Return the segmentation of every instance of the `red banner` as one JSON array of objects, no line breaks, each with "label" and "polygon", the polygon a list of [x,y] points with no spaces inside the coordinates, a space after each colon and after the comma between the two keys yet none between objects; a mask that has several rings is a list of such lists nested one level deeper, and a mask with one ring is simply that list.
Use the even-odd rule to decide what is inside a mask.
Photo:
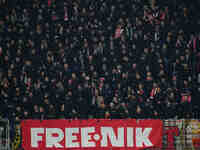
[{"label": "red banner", "polygon": [[92,149],[111,150],[143,150],[141,149],[156,147],[161,148],[162,144],[162,129],[163,125],[161,120],[137,120],[133,119],[121,120],[98,120],[94,119],[94,120],[39,120],[30,120],[22,121],[21,125],[22,129],[22,145],[25,150],[34,150],[38,149],[47,150],[57,150],[55,149],[64,150],[68,149],[73,150],[78,150],[82,149],[87,150]]}]

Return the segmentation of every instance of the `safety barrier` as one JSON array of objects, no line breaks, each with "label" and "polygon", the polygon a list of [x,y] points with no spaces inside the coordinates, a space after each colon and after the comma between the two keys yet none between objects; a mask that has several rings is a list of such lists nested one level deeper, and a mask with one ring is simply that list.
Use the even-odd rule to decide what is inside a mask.
[{"label": "safety barrier", "polygon": [[[163,120],[163,143],[162,150],[198,150],[200,149],[200,120],[185,120],[187,119],[177,120],[170,119],[168,120]],[[9,131],[9,123],[10,122],[2,121],[2,126],[0,122],[0,131],[2,131],[0,134],[2,138],[0,140],[2,141],[0,146],[0,150],[7,150],[10,148],[9,145],[9,137],[8,139],[9,134],[8,129]],[[22,140],[21,136],[19,123],[16,124],[14,128],[15,135],[12,139],[12,150],[21,150],[21,140]],[[162,149],[156,148],[151,148],[147,150],[160,150]],[[6,129],[4,132],[1,130]]]}]

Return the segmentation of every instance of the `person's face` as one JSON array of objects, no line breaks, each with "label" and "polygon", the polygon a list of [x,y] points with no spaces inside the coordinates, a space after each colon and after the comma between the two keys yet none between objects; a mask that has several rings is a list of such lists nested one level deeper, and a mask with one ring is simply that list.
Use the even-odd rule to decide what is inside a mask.
[{"label": "person's face", "polygon": [[145,52],[147,55],[148,51],[148,48],[145,48],[144,50],[144,54]]},{"label": "person's face", "polygon": [[150,67],[148,66],[145,67],[145,68],[147,72],[150,71]]},{"label": "person's face", "polygon": [[184,56],[181,56],[180,59],[182,61],[184,61]]},{"label": "person's face", "polygon": [[52,110],[54,109],[54,106],[52,104],[48,107]]},{"label": "person's face", "polygon": [[31,91],[29,94],[30,99],[31,98],[33,97],[33,93]]},{"label": "person's face", "polygon": [[94,72],[93,75],[94,78],[96,78],[98,74],[96,73],[98,72]]},{"label": "person's face", "polygon": [[118,103],[118,101],[117,96],[114,96],[113,98],[113,102]]},{"label": "person's face", "polygon": [[76,74],[74,73],[72,73],[72,79],[76,79]]},{"label": "person's face", "polygon": [[31,78],[28,78],[28,82],[31,82]]},{"label": "person's face", "polygon": [[61,111],[64,111],[64,104],[62,104],[61,107]]},{"label": "person's face", "polygon": [[68,64],[64,64],[64,69],[67,70],[68,68]]},{"label": "person's face", "polygon": [[104,63],[102,67],[103,71],[106,71],[107,69],[106,63],[105,65]]},{"label": "person's face", "polygon": [[115,10],[115,6],[113,6],[115,5],[111,6],[111,11],[113,12]]},{"label": "person's face", "polygon": [[144,40],[147,40],[148,38],[146,34],[144,36]]},{"label": "person's face", "polygon": [[40,107],[39,111],[40,109],[40,112],[44,112],[44,111],[43,107]]},{"label": "person's face", "polygon": [[154,111],[154,116],[158,116],[158,112],[156,111]]},{"label": "person's face", "polygon": [[172,91],[170,94],[170,98],[174,98],[174,93]]},{"label": "person's face", "polygon": [[1,47],[0,48],[0,56],[3,52],[3,51]]},{"label": "person's face", "polygon": [[167,42],[170,42],[171,41],[171,37],[169,36],[167,36]]},{"label": "person's face", "polygon": [[162,83],[166,83],[166,79],[164,78],[162,78],[161,81]]},{"label": "person's face", "polygon": [[8,73],[8,77],[11,77],[12,76],[12,72],[9,68]]},{"label": "person's face", "polygon": [[141,113],[141,109],[138,105],[136,111],[137,113]]},{"label": "person's face", "polygon": [[139,80],[141,78],[139,73],[137,71],[136,75],[136,79]]},{"label": "person's face", "polygon": [[90,71],[94,71],[94,66],[90,66]]},{"label": "person's face", "polygon": [[83,8],[82,11],[82,13],[86,13],[86,8]]},{"label": "person's face", "polygon": [[49,104],[49,100],[46,98],[45,97],[44,102],[45,104]]},{"label": "person's face", "polygon": [[176,59],[176,64],[179,64],[180,63],[179,59]]},{"label": "person's face", "polygon": [[13,77],[14,84],[15,83],[17,82],[17,78],[15,77]]},{"label": "person's face", "polygon": [[72,96],[72,92],[70,92],[72,91],[68,92],[68,96],[72,97],[70,96]]},{"label": "person's face", "polygon": [[184,85],[187,85],[188,83],[185,79],[184,81]]},{"label": "person's face", "polygon": [[20,89],[18,88],[16,88],[16,95],[19,96],[20,94]]},{"label": "person's face", "polygon": [[28,116],[28,112],[26,110],[24,113],[25,116]]},{"label": "person's face", "polygon": [[99,91],[96,89],[95,90],[95,96],[98,96],[99,95]]},{"label": "person's face", "polygon": [[88,58],[90,62],[93,60],[93,56],[89,56]]},{"label": "person's face", "polygon": [[164,21],[161,21],[161,26],[164,27],[165,25]]},{"label": "person's face", "polygon": [[19,113],[21,111],[21,107],[18,106],[16,109]]},{"label": "person's face", "polygon": [[136,69],[136,65],[137,66],[135,62],[132,66],[133,69]]},{"label": "person's face", "polygon": [[124,80],[127,76],[125,73],[122,73],[122,77]]},{"label": "person's face", "polygon": [[37,111],[38,110],[38,106],[36,105],[34,105],[34,111]]},{"label": "person's face", "polygon": [[84,71],[81,76],[84,78],[86,77],[86,73]]},{"label": "person's face", "polygon": [[9,59],[9,57],[7,56],[5,56],[4,59],[7,63]]},{"label": "person's face", "polygon": [[142,86],[144,85],[140,84],[138,85],[139,89],[142,89],[144,87]]},{"label": "person's face", "polygon": [[110,108],[113,109],[114,107],[114,103],[111,102],[110,104]]},{"label": "person's face", "polygon": [[31,52],[32,55],[35,55],[36,53],[35,49],[32,49]]},{"label": "person's face", "polygon": [[78,85],[78,91],[81,91],[82,89],[81,85]]},{"label": "person's face", "polygon": [[164,65],[161,63],[159,64],[160,68],[160,69],[164,69]]},{"label": "person's face", "polygon": [[155,83],[153,83],[153,87],[156,88],[157,86],[157,84]]},{"label": "person's face", "polygon": [[136,45],[134,43],[132,46],[133,51],[134,50],[136,49]]}]

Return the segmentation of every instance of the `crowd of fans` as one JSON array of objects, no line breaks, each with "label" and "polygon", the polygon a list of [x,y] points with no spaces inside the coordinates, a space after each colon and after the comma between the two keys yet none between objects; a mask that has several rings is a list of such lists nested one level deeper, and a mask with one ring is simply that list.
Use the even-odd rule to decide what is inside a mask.
[{"label": "crowd of fans", "polygon": [[198,111],[199,111],[200,71],[200,17],[198,11],[198,3],[184,3],[184,1],[171,1],[169,0],[158,2],[153,6],[144,0],[29,0],[0,0],[0,113],[1,117],[18,120],[25,119],[44,119],[79,118],[83,119],[92,118],[153,118],[157,119],[176,118],[199,118]]}]

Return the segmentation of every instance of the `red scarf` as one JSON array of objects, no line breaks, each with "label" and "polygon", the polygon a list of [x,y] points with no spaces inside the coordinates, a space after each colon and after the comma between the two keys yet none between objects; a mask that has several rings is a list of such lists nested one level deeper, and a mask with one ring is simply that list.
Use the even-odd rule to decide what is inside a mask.
[{"label": "red scarf", "polygon": [[51,0],[48,0],[48,7],[52,6],[51,5]]},{"label": "red scarf", "polygon": [[115,32],[115,39],[120,38],[121,35],[123,31],[124,30],[120,28],[122,27],[118,27]]},{"label": "red scarf", "polygon": [[186,100],[184,94],[181,98],[181,102],[186,102],[190,103],[191,101],[191,96],[189,95],[186,96]]},{"label": "red scarf", "polygon": [[154,97],[157,93],[158,88],[154,88],[151,90],[150,97],[150,98],[154,98]]},{"label": "red scarf", "polygon": [[193,49],[195,50],[196,49],[196,45],[197,39],[195,37],[193,40]]},{"label": "red scarf", "polygon": [[64,11],[65,11],[64,16],[64,21],[68,21],[69,18],[68,17],[67,8],[65,8]]},{"label": "red scarf", "polygon": [[166,14],[163,12],[160,17],[161,20],[165,20]]}]

